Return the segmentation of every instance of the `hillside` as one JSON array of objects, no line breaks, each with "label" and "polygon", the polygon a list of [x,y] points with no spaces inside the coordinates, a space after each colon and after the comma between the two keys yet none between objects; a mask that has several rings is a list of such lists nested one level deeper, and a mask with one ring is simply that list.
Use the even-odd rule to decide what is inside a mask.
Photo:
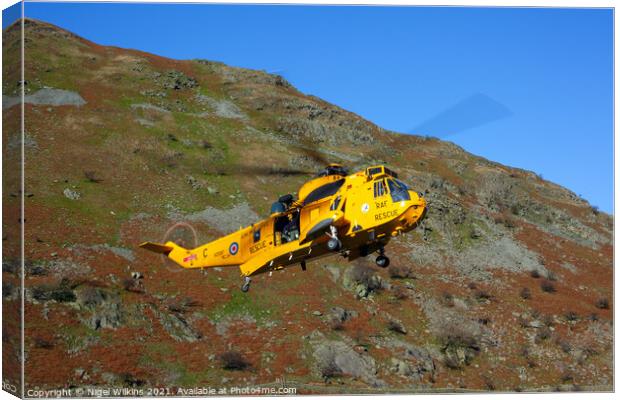
[{"label": "hillside", "polygon": [[[387,131],[354,114],[315,97],[301,93],[282,77],[205,60],[173,60],[134,50],[100,46],[47,23],[27,19],[25,28],[26,76],[25,194],[26,260],[26,388],[97,387],[223,387],[280,384],[282,379],[302,393],[352,393],[475,390],[612,390],[613,220],[573,193],[528,171],[512,168],[472,155],[450,142]],[[176,269],[136,245],[145,240],[160,240],[174,223],[189,222],[201,244],[267,215],[271,202],[284,193],[294,193],[309,176],[297,171],[320,168],[323,160],[345,163],[352,171],[383,161],[428,200],[428,214],[421,227],[389,244],[392,267],[383,271],[370,258],[349,264],[335,257],[309,263],[307,272],[294,268],[255,278],[250,293],[241,293],[237,268],[197,271]],[[3,141],[4,145],[3,238],[4,376],[16,383],[19,339],[19,174],[19,68],[5,60],[19,60],[20,27],[14,25],[3,31]],[[132,280],[134,271],[145,278]]]}]

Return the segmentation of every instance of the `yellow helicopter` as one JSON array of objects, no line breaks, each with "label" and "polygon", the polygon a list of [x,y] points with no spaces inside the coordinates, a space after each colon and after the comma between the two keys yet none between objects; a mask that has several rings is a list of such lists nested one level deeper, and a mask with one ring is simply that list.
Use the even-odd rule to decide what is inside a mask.
[{"label": "yellow helicopter", "polygon": [[340,254],[350,261],[377,252],[376,263],[379,267],[386,268],[391,260],[385,255],[385,247],[392,237],[414,229],[425,215],[426,203],[423,197],[399,180],[396,173],[382,165],[369,167],[362,171],[351,174],[341,164],[330,164],[316,176],[300,188],[298,199],[289,194],[280,197],[271,207],[271,214],[268,218],[213,241],[192,249],[186,249],[171,241],[165,243],[143,242],[140,247],[165,255],[183,268],[203,268],[239,266],[244,281],[241,290],[248,292],[252,276],[298,264],[305,271],[307,261],[331,254]]}]

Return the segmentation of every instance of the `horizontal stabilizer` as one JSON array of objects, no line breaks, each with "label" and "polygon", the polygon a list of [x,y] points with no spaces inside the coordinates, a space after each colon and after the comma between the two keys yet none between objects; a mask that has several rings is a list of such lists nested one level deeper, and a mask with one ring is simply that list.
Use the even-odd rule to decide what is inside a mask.
[{"label": "horizontal stabilizer", "polygon": [[167,255],[173,250],[173,247],[157,243],[151,242],[145,242],[141,244],[138,246],[157,253],[161,253]]}]

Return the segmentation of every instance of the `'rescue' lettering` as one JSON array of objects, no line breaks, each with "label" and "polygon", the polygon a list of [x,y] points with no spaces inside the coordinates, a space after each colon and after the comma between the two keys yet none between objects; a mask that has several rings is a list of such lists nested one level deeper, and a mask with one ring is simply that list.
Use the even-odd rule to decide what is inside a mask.
[{"label": "'rescue' lettering", "polygon": [[391,218],[397,215],[398,213],[397,209],[392,211],[389,211],[376,214],[375,215],[375,221],[380,221]]}]

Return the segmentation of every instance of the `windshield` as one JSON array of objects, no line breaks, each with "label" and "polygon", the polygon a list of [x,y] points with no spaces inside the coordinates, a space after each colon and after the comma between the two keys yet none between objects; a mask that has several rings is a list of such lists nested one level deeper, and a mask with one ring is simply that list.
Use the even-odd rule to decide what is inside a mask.
[{"label": "windshield", "polygon": [[406,200],[410,200],[410,196],[407,185],[397,179],[389,179],[388,184],[393,203],[394,202],[402,201]]}]

